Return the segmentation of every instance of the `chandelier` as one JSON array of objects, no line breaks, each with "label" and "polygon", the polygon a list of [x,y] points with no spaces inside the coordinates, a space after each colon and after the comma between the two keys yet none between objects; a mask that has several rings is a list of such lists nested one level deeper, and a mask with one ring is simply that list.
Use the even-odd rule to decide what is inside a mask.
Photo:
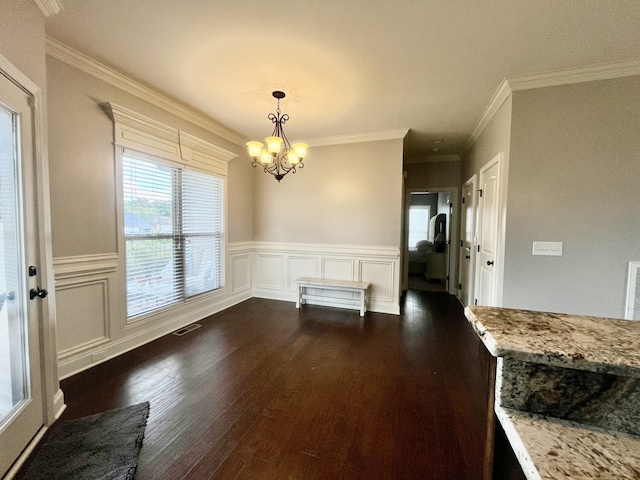
[{"label": "chandelier", "polygon": [[253,159],[251,166],[256,167],[260,164],[263,168],[265,173],[270,173],[280,182],[285,175],[290,172],[296,173],[296,168],[304,168],[303,159],[305,158],[308,145],[303,143],[298,143],[290,144],[283,130],[283,126],[289,119],[289,114],[281,114],[280,105],[280,100],[285,97],[285,93],[281,91],[275,91],[271,94],[277,99],[277,105],[276,114],[270,113],[268,117],[274,125],[272,136],[265,138],[266,148],[261,142],[253,141],[247,142],[249,154]]}]

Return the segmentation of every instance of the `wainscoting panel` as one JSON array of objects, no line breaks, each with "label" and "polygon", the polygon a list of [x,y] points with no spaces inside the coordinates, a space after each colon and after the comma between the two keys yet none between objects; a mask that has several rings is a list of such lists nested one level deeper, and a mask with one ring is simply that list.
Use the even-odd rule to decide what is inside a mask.
[{"label": "wainscoting panel", "polygon": [[318,272],[317,263],[317,258],[314,256],[288,256],[288,269],[287,290],[294,292],[297,292],[297,285],[295,282],[296,279],[302,277],[316,277]]},{"label": "wainscoting panel", "polygon": [[56,291],[56,298],[57,310],[81,321],[71,323],[66,321],[58,316],[57,341],[59,358],[65,358],[71,355],[107,342],[109,341],[109,319],[108,296],[108,284],[106,280],[99,280],[79,285],[68,285],[64,287],[58,287]]},{"label": "wainscoting panel", "polygon": [[110,341],[110,288],[117,265],[117,255],[92,255],[69,258],[59,258],[54,260],[54,271],[56,282],[56,297],[57,337],[58,359],[63,360],[69,357],[97,347]]},{"label": "wainscoting panel", "polygon": [[393,270],[395,265],[389,262],[365,260],[359,261],[359,281],[371,282],[371,287],[370,296],[371,302],[393,302],[394,289],[393,280],[395,276]]},{"label": "wainscoting panel", "polygon": [[58,258],[54,259],[54,270],[56,283],[58,367],[61,379],[151,341],[161,336],[253,297],[258,297],[291,302],[291,308],[295,308],[297,293],[295,279],[302,276],[318,276],[326,278],[369,281],[371,285],[369,311],[399,315],[399,248],[339,245],[270,243],[264,242],[240,242],[227,245],[226,270],[226,287],[209,295],[202,295],[158,313],[133,322],[126,322],[124,309],[126,289],[119,254],[111,254]]},{"label": "wainscoting panel", "polygon": [[233,294],[245,291],[251,289],[251,258],[250,254],[241,254],[243,255],[231,256],[232,273],[231,282],[231,290]]},{"label": "wainscoting panel", "polygon": [[354,259],[346,259],[322,258],[321,263],[322,261],[321,277],[329,279],[353,281],[354,279]]},{"label": "wainscoting panel", "polygon": [[[295,302],[297,295],[296,278],[303,276],[316,276],[328,279],[359,281],[367,281],[371,283],[369,310],[384,313],[399,314],[399,247],[382,247],[310,244],[292,244],[261,242],[255,242],[254,249],[256,257],[254,278],[258,279],[254,287],[253,293],[255,297],[265,298]],[[314,290],[314,293],[323,294],[323,290]],[[339,292],[332,291],[332,295],[340,296]],[[281,264],[286,268],[281,271]],[[353,295],[345,292],[344,296]]]},{"label": "wainscoting panel", "polygon": [[256,258],[257,271],[255,276],[256,280],[256,288],[280,291],[283,290],[285,283],[285,272],[284,268],[285,262],[285,256],[281,254],[270,254],[258,252]]}]

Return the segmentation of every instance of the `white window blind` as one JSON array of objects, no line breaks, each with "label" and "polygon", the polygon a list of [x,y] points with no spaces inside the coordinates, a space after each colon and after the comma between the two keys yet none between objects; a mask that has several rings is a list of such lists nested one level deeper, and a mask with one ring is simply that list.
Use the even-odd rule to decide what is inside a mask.
[{"label": "white window blind", "polygon": [[126,250],[127,316],[131,318],[180,302],[189,297],[221,288],[223,284],[222,255],[224,240],[224,181],[217,177],[185,170],[125,153],[123,159],[124,228]]}]

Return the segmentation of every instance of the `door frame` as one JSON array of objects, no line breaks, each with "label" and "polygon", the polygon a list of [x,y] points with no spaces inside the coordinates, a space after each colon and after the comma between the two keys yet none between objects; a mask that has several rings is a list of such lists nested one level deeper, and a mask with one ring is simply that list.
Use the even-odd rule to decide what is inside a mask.
[{"label": "door frame", "polygon": [[5,57],[0,54],[0,73],[22,89],[30,98],[32,109],[33,153],[34,183],[33,187],[36,198],[38,225],[37,251],[40,285],[48,291],[47,301],[41,302],[39,310],[40,363],[42,382],[43,414],[44,424],[7,473],[7,478],[14,476],[47,430],[63,412],[65,407],[63,394],[60,389],[57,365],[55,299],[55,284],[51,238],[51,224],[49,182],[46,133],[42,100],[43,96],[41,88],[25,75]]},{"label": "door frame", "polygon": [[462,224],[462,203],[464,188],[471,185],[472,191],[471,197],[472,201],[470,210],[471,222],[471,232],[472,238],[470,252],[471,258],[469,264],[471,269],[468,273],[467,280],[472,283],[468,287],[468,298],[462,300],[460,289],[457,290],[457,297],[464,306],[468,306],[473,304],[473,299],[475,295],[475,274],[476,262],[477,228],[477,206],[478,208],[477,196],[478,174],[473,174],[468,180],[464,182],[460,191],[459,203],[460,211],[460,226],[459,224],[460,240],[456,246],[458,249],[458,280],[462,275],[463,264],[462,257],[462,235],[464,226]]},{"label": "door frame", "polygon": [[421,188],[415,188],[405,189],[403,219],[403,229],[401,255],[402,255],[402,291],[408,290],[408,258],[406,245],[408,237],[408,214],[410,203],[410,194],[422,192],[431,193],[450,193],[450,201],[454,203],[451,212],[451,216],[448,227],[450,236],[449,253],[449,264],[447,267],[449,278],[447,292],[452,295],[457,295],[458,263],[458,257],[459,253],[456,248],[451,248],[459,244],[459,221],[460,203],[459,199],[460,191],[460,187],[425,187]]}]

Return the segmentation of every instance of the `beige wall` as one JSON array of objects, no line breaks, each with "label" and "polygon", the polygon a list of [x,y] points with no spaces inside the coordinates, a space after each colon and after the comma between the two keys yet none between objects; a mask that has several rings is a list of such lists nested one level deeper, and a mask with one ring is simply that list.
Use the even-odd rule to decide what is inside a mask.
[{"label": "beige wall", "polygon": [[[498,235],[496,239],[496,254],[494,260],[495,267],[494,274],[495,290],[496,294],[494,302],[495,305],[502,305],[502,299],[504,279],[505,259],[505,229],[510,228],[506,223],[507,206],[509,191],[508,179],[509,175],[511,126],[512,97],[508,96],[487,124],[463,158],[461,169],[461,179],[464,184],[476,174],[476,181],[479,182],[481,169],[499,155],[501,160],[500,175],[500,194],[498,202],[497,223]],[[469,283],[469,291],[475,292],[475,278],[470,278]],[[472,253],[472,258],[475,258],[475,253]]]},{"label": "beige wall", "polygon": [[[628,261],[640,261],[640,134],[640,76],[513,92],[513,111],[510,164],[504,296],[504,306],[614,317],[623,317]],[[532,256],[532,241],[563,241],[563,257]]]},{"label": "beige wall", "polygon": [[512,99],[510,95],[496,112],[464,157],[462,163],[461,181],[465,182],[475,174],[479,173],[480,169],[498,154],[502,153],[505,160],[508,164],[510,145]]},{"label": "beige wall", "polygon": [[402,180],[402,139],[310,148],[304,168],[294,174],[289,174],[279,183],[272,177],[257,169],[255,173],[254,237],[256,241],[380,246],[400,246],[401,238]]},{"label": "beige wall", "polygon": [[426,188],[453,187],[460,187],[461,177],[461,161],[447,161],[444,162],[405,163],[404,169],[406,173],[405,185],[405,189]]},{"label": "beige wall", "polygon": [[[99,106],[103,102],[114,103],[196,136],[232,152],[241,153],[243,149],[163,110],[101,81],[54,58],[47,56],[47,75],[50,94],[49,109],[51,200],[54,257],[100,254],[116,252],[116,199],[114,171],[113,122]],[[250,168],[237,157],[229,163],[228,198],[228,237],[230,242],[249,241],[252,237],[252,177]]]},{"label": "beige wall", "polygon": [[46,89],[45,57],[44,42],[45,37],[44,28],[44,17],[34,1],[16,0],[3,0],[1,7],[0,20],[0,53],[11,62],[41,88],[44,93]]},{"label": "beige wall", "polygon": [[53,254],[56,271],[58,362],[61,374],[67,376],[111,356],[115,356],[192,322],[228,307],[250,296],[248,262],[242,259],[237,263],[234,252],[242,242],[250,242],[253,238],[253,171],[248,163],[234,157],[228,164],[228,247],[225,289],[199,296],[173,309],[168,309],[131,323],[126,324],[125,295],[124,252],[118,252],[116,171],[113,122],[99,104],[110,102],[197,137],[212,144],[240,155],[244,155],[244,148],[230,142],[52,57],[47,57],[47,80],[49,88],[49,149]]}]

